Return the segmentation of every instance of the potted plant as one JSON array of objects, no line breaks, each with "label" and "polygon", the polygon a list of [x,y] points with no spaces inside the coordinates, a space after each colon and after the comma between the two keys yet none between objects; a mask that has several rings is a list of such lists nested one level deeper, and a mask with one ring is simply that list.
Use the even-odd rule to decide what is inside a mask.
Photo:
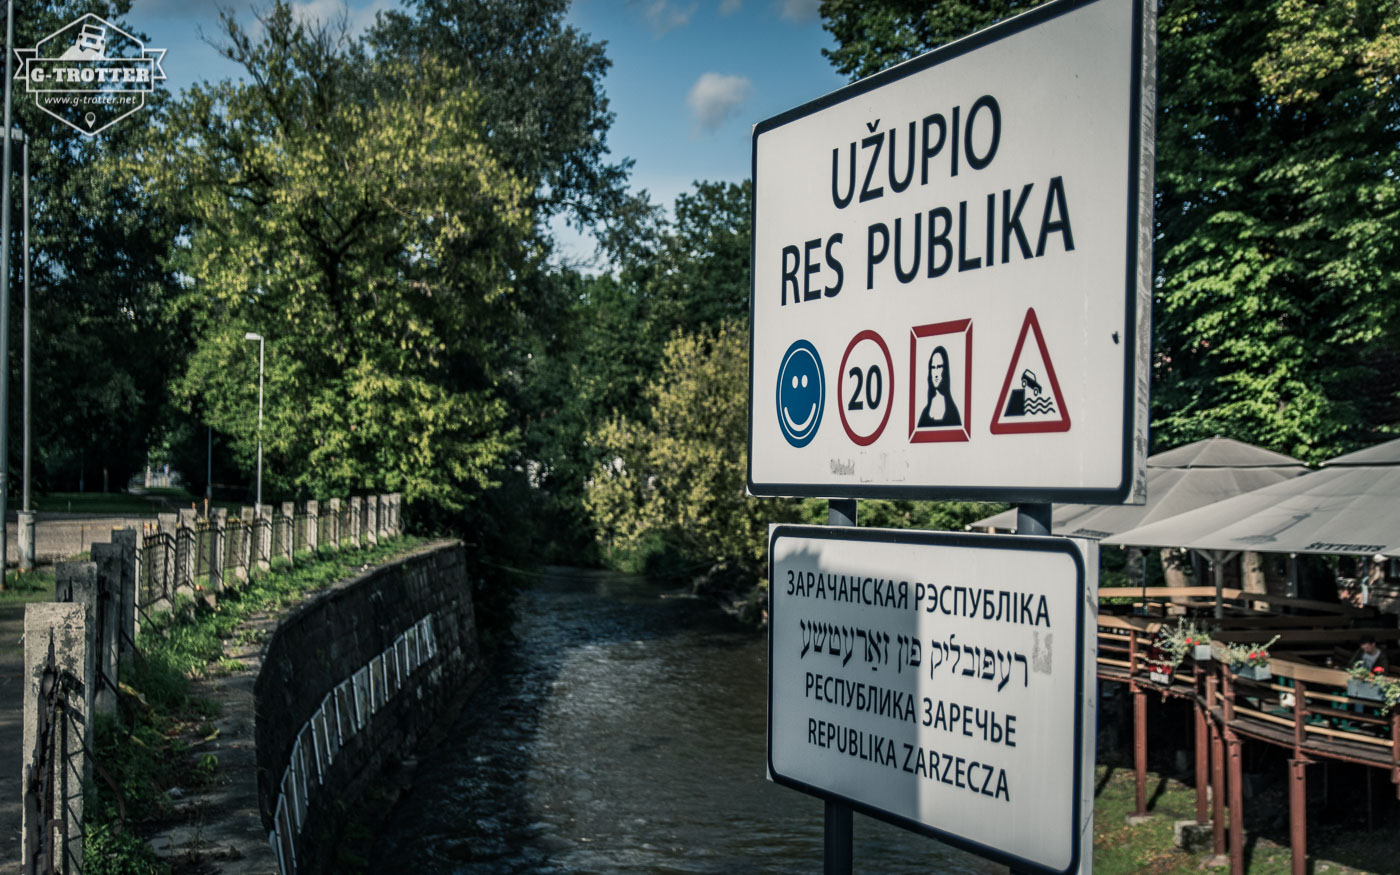
[{"label": "potted plant", "polygon": [[1229,644],[1224,649],[1224,661],[1237,676],[1259,681],[1269,680],[1272,676],[1269,649],[1281,636],[1276,635],[1270,641],[1261,646],[1242,644]]},{"label": "potted plant", "polygon": [[1388,713],[1400,700],[1400,679],[1391,676],[1379,665],[1367,670],[1362,662],[1358,662],[1347,669],[1348,676],[1347,693],[1349,697],[1375,700],[1383,703],[1382,713]]},{"label": "potted plant", "polygon": [[1190,620],[1181,619],[1174,628],[1164,625],[1160,626],[1154,638],[1146,659],[1149,680],[1158,684],[1165,685],[1169,684],[1177,666],[1182,662],[1187,652],[1205,637]]},{"label": "potted plant", "polygon": [[1192,620],[1182,618],[1169,633],[1173,650],[1179,654],[1178,662],[1183,654],[1190,653],[1196,661],[1209,661],[1212,657],[1210,634],[1200,627]]}]

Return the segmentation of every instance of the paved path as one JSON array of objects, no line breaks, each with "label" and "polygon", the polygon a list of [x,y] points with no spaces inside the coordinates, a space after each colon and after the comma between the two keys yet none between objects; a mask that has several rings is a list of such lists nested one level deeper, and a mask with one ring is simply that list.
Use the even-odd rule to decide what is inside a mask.
[{"label": "paved path", "polygon": [[[42,565],[65,559],[88,550],[92,542],[108,542],[112,529],[135,528],[139,531],[145,522],[155,522],[155,517],[74,515],[60,514],[41,514],[35,525],[36,559]],[[12,565],[18,562],[18,525],[12,521],[7,526],[7,548],[8,560]]]},{"label": "paved path", "polygon": [[0,603],[0,873],[18,873],[20,856],[22,735],[20,700],[22,687],[23,646],[20,642],[23,626],[24,605],[20,603]]}]

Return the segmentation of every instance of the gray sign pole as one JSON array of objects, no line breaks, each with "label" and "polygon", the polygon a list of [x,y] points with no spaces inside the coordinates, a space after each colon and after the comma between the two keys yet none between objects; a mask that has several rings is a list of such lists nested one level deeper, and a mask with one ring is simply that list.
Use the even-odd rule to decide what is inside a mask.
[{"label": "gray sign pole", "polygon": [[[1017,505],[1017,512],[1016,535],[1048,536],[1052,534],[1052,505],[1047,503]],[[1013,875],[1018,875],[1023,871],[1014,868],[1010,870]]]},{"label": "gray sign pole", "polygon": [[[853,875],[853,811],[847,804],[825,799],[824,806],[824,875]],[[857,523],[857,499],[829,500],[828,524],[832,526],[844,526],[855,527]]]}]

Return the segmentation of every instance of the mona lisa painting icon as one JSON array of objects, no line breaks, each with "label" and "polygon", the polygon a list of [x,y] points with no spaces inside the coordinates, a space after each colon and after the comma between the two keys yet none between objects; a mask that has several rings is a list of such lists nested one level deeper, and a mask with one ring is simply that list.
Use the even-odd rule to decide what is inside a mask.
[{"label": "mona lisa painting icon", "polygon": [[972,329],[971,320],[965,319],[914,327],[910,335],[910,367],[909,438],[911,443],[967,441],[970,436],[971,413],[969,409],[971,389]]}]

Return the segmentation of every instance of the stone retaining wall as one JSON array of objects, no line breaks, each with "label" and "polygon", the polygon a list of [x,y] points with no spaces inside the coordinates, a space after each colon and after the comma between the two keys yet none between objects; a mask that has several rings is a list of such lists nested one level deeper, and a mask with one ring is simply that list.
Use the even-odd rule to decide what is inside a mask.
[{"label": "stone retaining wall", "polygon": [[329,871],[334,860],[334,846],[344,811],[357,801],[390,758],[407,753],[443,713],[458,688],[479,668],[480,660],[471,591],[462,544],[452,543],[382,566],[343,583],[300,606],[280,624],[264,651],[264,663],[255,685],[258,786],[262,819],[284,873]]}]

